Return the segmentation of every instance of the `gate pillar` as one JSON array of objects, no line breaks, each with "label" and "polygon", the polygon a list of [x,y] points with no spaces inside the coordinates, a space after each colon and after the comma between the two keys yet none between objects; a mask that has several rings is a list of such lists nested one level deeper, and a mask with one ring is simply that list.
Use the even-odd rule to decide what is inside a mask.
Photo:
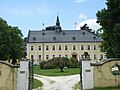
[{"label": "gate pillar", "polygon": [[90,63],[90,59],[83,59],[82,62],[82,86],[83,90],[89,89],[93,89],[94,87],[94,86],[93,83],[94,85],[93,80],[93,66],[90,65],[91,61]]},{"label": "gate pillar", "polygon": [[28,90],[29,86],[29,61],[28,60],[24,60],[24,59],[20,61],[20,67],[18,71],[18,76],[17,80],[18,80],[17,86],[17,90]]}]

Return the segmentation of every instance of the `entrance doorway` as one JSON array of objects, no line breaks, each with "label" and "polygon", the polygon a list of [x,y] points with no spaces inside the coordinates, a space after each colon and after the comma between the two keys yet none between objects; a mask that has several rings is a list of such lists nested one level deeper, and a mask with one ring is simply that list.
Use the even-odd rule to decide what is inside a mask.
[{"label": "entrance doorway", "polygon": [[72,58],[77,59],[77,53],[75,52],[72,53]]},{"label": "entrance doorway", "polygon": [[77,59],[77,55],[72,55],[72,58]]}]

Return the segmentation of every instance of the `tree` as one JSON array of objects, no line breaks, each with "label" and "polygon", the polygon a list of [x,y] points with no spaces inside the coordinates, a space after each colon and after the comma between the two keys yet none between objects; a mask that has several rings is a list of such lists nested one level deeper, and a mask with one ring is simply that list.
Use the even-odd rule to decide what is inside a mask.
[{"label": "tree", "polygon": [[23,42],[21,30],[18,29],[18,27],[13,27],[7,24],[7,22],[1,18],[0,19],[0,60],[9,60],[10,62],[10,58],[12,60],[12,64],[15,64],[17,59],[20,59],[22,56],[22,49],[23,51],[22,46],[22,42]]},{"label": "tree", "polygon": [[107,3],[106,1],[107,8],[102,9],[102,10],[97,12],[96,17],[97,15],[97,23],[99,23],[102,27],[103,33],[102,35],[103,41],[101,45],[101,51],[105,52],[108,59],[109,58],[120,58],[120,1],[118,0],[107,0]]},{"label": "tree", "polygon": [[12,64],[15,64],[17,59],[23,58],[22,57],[22,53],[23,55],[22,50],[23,52],[22,43],[23,42],[21,30],[18,29],[18,27],[15,27],[9,26],[10,34],[11,34],[11,38],[10,51],[10,59],[12,59]]},{"label": "tree", "polygon": [[7,60],[8,59],[10,55],[9,52],[10,38],[10,32],[8,30],[8,26],[6,21],[1,18],[0,19],[0,60]]},{"label": "tree", "polygon": [[68,64],[69,60],[67,57],[63,57],[58,60],[60,60],[58,66],[60,67],[61,71],[59,72],[65,72],[63,71],[64,67],[68,66],[69,62]]}]

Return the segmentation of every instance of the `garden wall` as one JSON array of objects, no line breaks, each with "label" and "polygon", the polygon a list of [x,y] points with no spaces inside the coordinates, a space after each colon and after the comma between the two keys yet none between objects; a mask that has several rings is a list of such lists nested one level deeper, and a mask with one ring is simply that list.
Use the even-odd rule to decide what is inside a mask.
[{"label": "garden wall", "polygon": [[91,63],[91,66],[94,66],[94,73],[93,71],[94,77],[94,87],[109,87],[120,86],[120,59],[107,59],[109,60],[105,60],[98,63]]},{"label": "garden wall", "polygon": [[4,61],[0,61],[0,90],[17,90],[17,71],[19,66],[17,65],[13,65],[9,63]]}]

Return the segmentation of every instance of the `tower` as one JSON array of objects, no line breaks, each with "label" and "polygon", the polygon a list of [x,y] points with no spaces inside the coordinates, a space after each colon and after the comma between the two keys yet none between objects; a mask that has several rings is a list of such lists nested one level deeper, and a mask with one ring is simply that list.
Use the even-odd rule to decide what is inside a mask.
[{"label": "tower", "polygon": [[59,16],[57,16],[56,24],[55,29],[58,33],[59,32],[62,30],[60,25]]}]

